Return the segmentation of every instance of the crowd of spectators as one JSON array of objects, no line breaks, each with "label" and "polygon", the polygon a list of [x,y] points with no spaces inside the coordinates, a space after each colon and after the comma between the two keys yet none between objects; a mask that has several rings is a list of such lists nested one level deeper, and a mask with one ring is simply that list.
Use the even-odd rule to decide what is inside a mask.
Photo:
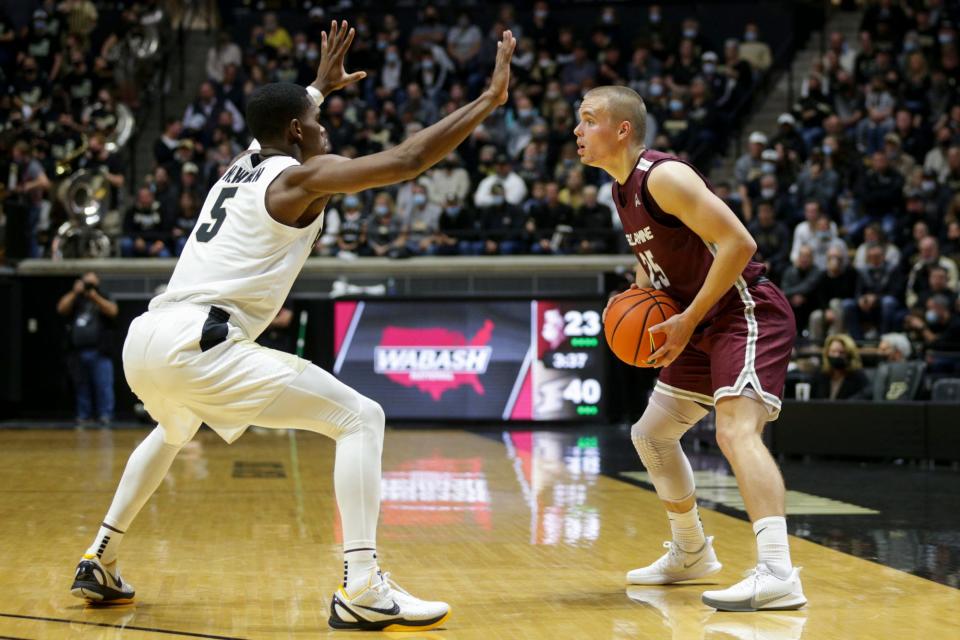
[{"label": "crowd of spectators", "polygon": [[956,3],[926,2],[910,4],[879,0],[865,9],[857,43],[847,42],[840,33],[831,33],[826,51],[802,81],[800,96],[791,110],[779,115],[777,131],[755,131],[749,136],[748,150],[736,161],[734,183],[726,187],[726,201],[742,217],[758,243],[758,256],[789,298],[803,339],[819,346],[831,335],[876,343],[885,333],[902,333],[927,356],[928,372],[958,371],[956,354],[960,351],[960,307],[957,302],[960,241],[960,59],[957,27],[960,11]]},{"label": "crowd of spectators", "polygon": [[[348,15],[357,31],[347,66],[368,71],[367,79],[327,98],[321,114],[336,153],[349,157],[385,150],[466,103],[485,86],[501,31],[510,27],[518,38],[509,103],[486,120],[454,154],[416,180],[385,190],[339,198],[330,204],[316,254],[350,259],[367,256],[567,254],[625,251],[606,175],[579,163],[572,132],[581,95],[598,84],[625,84],[643,95],[648,109],[647,146],[693,160],[723,149],[732,114],[745,105],[774,58],[757,23],[746,22],[742,32],[724,40],[692,18],[666,21],[658,4],[628,18],[618,5],[598,6],[591,23],[557,19],[548,1],[524,6],[505,4],[477,9],[423,5],[409,29],[389,11]],[[834,32],[824,54],[802,80],[797,104],[778,118],[777,131],[754,131],[730,181],[715,188],[755,235],[759,257],[792,303],[803,340],[820,346],[828,336],[847,335],[860,342],[900,331],[925,351],[943,353],[960,349],[960,308],[957,301],[960,252],[960,61],[956,3],[875,1],[866,7],[857,44]],[[128,74],[116,74],[118,36],[98,26],[96,6],[88,0],[46,1],[29,26],[16,31],[0,20],[0,72],[7,89],[0,98],[10,156],[8,183],[27,206],[31,256],[47,255],[51,180],[55,173],[83,168],[104,174],[113,190],[112,207],[129,190],[116,251],[125,256],[178,256],[196,220],[206,192],[250,141],[243,115],[248,94],[268,81],[311,82],[319,59],[319,35],[332,18],[320,6],[293,14],[262,13],[219,32],[203,63],[207,77],[184,112],[168,119],[153,149],[154,165],[145,178],[126,184],[122,163],[106,145],[118,98],[135,105],[138,96]],[[122,12],[121,22],[136,25],[158,19],[156,0],[145,0]],[[950,370],[955,360],[932,358],[930,368]],[[83,151],[58,167],[82,143]]]},{"label": "crowd of spectators", "polygon": [[18,257],[40,257],[52,255],[52,237],[65,216],[54,194],[58,181],[82,169],[105,178],[106,208],[117,208],[126,190],[126,177],[118,143],[123,106],[132,114],[139,106],[144,77],[156,52],[133,51],[135,47],[159,42],[167,20],[158,0],[142,0],[106,10],[90,0],[42,0],[30,14],[27,23],[18,26],[0,9],[0,197],[6,230],[5,247]]},{"label": "crowd of spectators", "polygon": [[[347,258],[367,256],[562,254],[614,252],[624,247],[606,176],[579,163],[573,133],[579,101],[587,90],[599,84],[626,84],[648,100],[648,146],[695,158],[721,149],[732,113],[749,99],[753,85],[771,63],[771,49],[760,40],[758,26],[749,23],[738,39],[713,40],[693,17],[667,24],[658,5],[644,6],[642,20],[628,15],[625,7],[599,5],[586,25],[557,19],[550,2],[464,9],[423,5],[408,29],[390,12],[344,14],[358,30],[348,60],[349,68],[367,70],[368,79],[326,99],[321,115],[336,153],[350,157],[387,149],[469,101],[483,89],[493,65],[496,42],[507,27],[518,37],[510,102],[487,119],[457,151],[417,180],[386,190],[336,200],[327,208],[324,233],[316,248],[317,254]],[[331,16],[318,6],[303,14],[258,13],[255,23],[220,32],[205,61],[207,79],[182,117],[172,118],[154,149],[156,165],[127,212],[121,248],[123,255],[150,256],[178,255],[206,189],[249,142],[243,118],[246,96],[264,82],[285,81],[307,84],[313,79],[319,58],[320,32],[328,27]],[[185,200],[178,195],[187,190],[195,197]]]}]

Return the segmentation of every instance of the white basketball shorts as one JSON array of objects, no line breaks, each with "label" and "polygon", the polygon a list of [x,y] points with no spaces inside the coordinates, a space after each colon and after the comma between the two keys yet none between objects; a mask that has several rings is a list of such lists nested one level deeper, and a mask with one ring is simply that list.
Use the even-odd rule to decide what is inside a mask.
[{"label": "white basketball shorts", "polygon": [[128,384],[144,404],[145,408],[175,440],[178,433],[188,440],[203,421],[229,443],[237,439],[244,431],[307,366],[307,361],[289,354],[260,346],[246,336],[240,328],[230,323],[227,313],[215,307],[176,303],[149,311],[132,321],[123,349],[123,365]]}]

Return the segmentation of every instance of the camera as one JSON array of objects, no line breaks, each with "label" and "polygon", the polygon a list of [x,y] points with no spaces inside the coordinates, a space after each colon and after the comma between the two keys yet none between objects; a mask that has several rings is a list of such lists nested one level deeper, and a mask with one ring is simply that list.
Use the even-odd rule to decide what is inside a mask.
[{"label": "camera", "polygon": [[85,283],[84,281],[84,287],[85,291],[91,291],[96,289],[97,288],[95,284],[91,282],[86,281]]}]

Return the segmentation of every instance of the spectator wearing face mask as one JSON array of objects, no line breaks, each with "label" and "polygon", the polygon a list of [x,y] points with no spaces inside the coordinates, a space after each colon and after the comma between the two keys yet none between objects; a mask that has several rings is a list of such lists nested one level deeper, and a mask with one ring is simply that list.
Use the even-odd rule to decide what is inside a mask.
[{"label": "spectator wearing face mask", "polygon": [[473,211],[465,209],[461,200],[455,194],[447,197],[437,223],[437,229],[429,252],[433,255],[456,255],[461,254],[478,255],[482,250],[482,241],[477,248],[473,235],[475,215]]},{"label": "spectator wearing face mask", "polygon": [[761,41],[759,33],[759,29],[756,23],[751,22],[746,24],[743,39],[739,46],[739,56],[748,61],[755,70],[762,72],[769,68],[772,63],[772,54],[769,45]]},{"label": "spectator wearing face mask", "polygon": [[437,226],[441,211],[440,207],[430,201],[426,186],[420,183],[413,183],[411,200],[412,206],[409,211],[409,215],[404,221],[407,240],[407,248],[412,255],[425,255],[429,253],[437,230]]},{"label": "spectator wearing face mask", "polygon": [[952,373],[960,370],[960,335],[960,316],[946,295],[933,295],[927,301],[926,308],[922,316],[916,315],[907,316],[906,326],[923,344],[927,354],[927,361],[930,373]]},{"label": "spectator wearing face mask", "polygon": [[394,216],[394,201],[388,192],[380,192],[375,195],[373,209],[374,215],[367,225],[367,247],[365,254],[380,257],[389,257],[398,258],[407,256],[407,241],[404,222]]},{"label": "spectator wearing face mask", "polygon": [[[361,203],[359,197],[354,194],[348,194],[343,199],[343,212],[341,216],[336,241],[335,256],[343,258],[348,258],[369,253],[367,246],[367,222],[361,212]],[[380,203],[381,212],[386,205]]]},{"label": "spectator wearing face mask", "polygon": [[838,400],[856,399],[863,396],[868,387],[868,379],[863,371],[859,351],[853,339],[844,333],[827,338],[822,351],[822,367],[814,379],[810,398]]}]

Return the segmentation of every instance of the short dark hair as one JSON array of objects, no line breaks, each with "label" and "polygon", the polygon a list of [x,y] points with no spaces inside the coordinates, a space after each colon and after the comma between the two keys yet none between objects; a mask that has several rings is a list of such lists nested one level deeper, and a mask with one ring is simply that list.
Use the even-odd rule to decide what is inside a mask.
[{"label": "short dark hair", "polygon": [[247,101],[246,116],[246,123],[254,137],[261,142],[280,139],[291,120],[303,117],[304,113],[312,104],[304,87],[291,83],[270,83],[255,89]]}]

